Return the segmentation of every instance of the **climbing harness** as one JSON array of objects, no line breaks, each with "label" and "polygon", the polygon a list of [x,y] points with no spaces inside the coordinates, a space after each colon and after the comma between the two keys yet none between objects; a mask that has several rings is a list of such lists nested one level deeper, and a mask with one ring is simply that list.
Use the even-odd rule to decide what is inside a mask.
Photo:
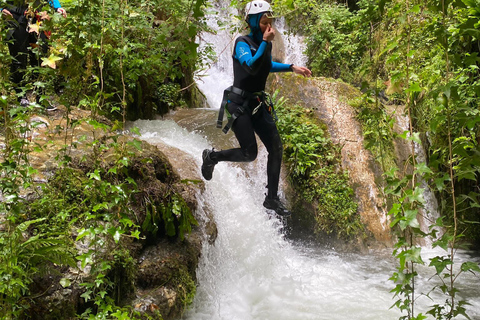
[{"label": "climbing harness", "polygon": [[[236,119],[250,109],[249,105],[251,100],[258,100],[258,105],[251,110],[251,116],[255,115],[260,109],[263,106],[265,106],[267,111],[273,116],[276,122],[277,119],[272,100],[269,94],[263,91],[257,92],[252,93],[238,88],[233,86],[231,86],[224,90],[223,98],[221,104],[217,121],[217,128],[222,128],[223,121],[225,110],[227,111],[227,115],[228,121],[222,131],[226,134],[230,129]],[[228,109],[226,110],[229,100],[229,96],[231,93],[235,94],[243,98],[243,104],[237,108],[237,110],[233,114],[229,114]]]}]

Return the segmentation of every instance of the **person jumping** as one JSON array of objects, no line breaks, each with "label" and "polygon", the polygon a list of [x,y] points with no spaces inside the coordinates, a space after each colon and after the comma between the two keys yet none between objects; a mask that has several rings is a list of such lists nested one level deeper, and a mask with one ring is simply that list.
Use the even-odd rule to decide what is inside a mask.
[{"label": "person jumping", "polygon": [[276,36],[272,24],[273,20],[270,3],[260,0],[253,0],[246,5],[246,21],[250,28],[250,34],[246,36],[241,36],[236,39],[233,57],[234,80],[232,86],[225,90],[221,109],[217,126],[221,126],[224,109],[227,113],[229,120],[223,131],[226,133],[231,127],[241,147],[232,149],[220,151],[205,149],[202,154],[203,163],[201,169],[203,177],[211,181],[215,165],[220,161],[243,162],[255,161],[257,154],[257,144],[255,135],[256,133],[268,151],[267,173],[267,186],[268,192],[263,204],[265,208],[273,210],[279,215],[286,216],[291,214],[280,200],[278,194],[278,189],[283,151],[283,147],[274,118],[273,105],[265,91],[266,81],[270,72],[286,72],[291,71],[304,76],[311,76],[311,71],[306,68],[272,61],[272,42]]}]

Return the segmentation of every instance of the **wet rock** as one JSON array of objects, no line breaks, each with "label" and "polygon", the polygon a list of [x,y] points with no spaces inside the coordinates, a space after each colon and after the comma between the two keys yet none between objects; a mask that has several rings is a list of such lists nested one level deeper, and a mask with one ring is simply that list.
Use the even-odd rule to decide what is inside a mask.
[{"label": "wet rock", "polygon": [[269,91],[279,90],[279,94],[291,102],[302,106],[315,114],[322,122],[326,124],[333,142],[342,146],[342,167],[348,171],[351,184],[354,189],[358,205],[358,212],[363,222],[376,240],[375,244],[391,245],[391,232],[385,202],[375,182],[380,179],[381,173],[371,153],[364,148],[363,136],[361,126],[355,118],[355,111],[347,102],[351,99],[360,95],[358,90],[347,84],[322,78],[306,78],[290,73],[288,74],[273,74],[269,79]]},{"label": "wet rock", "polygon": [[134,306],[136,310],[150,314],[160,311],[164,320],[172,319],[176,319],[180,317],[186,305],[191,302],[195,290],[194,277],[201,249],[200,243],[193,243],[189,241],[183,242],[173,242],[162,240],[156,244],[145,249],[139,260],[136,282],[137,288],[136,297],[130,304]]}]

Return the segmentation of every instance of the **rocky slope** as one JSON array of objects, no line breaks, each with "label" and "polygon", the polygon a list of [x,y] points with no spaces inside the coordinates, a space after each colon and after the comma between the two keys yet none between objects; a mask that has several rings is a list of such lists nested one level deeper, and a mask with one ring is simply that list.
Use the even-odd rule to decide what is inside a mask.
[{"label": "rocky slope", "polygon": [[[131,204],[137,223],[140,227],[146,218],[146,206],[159,206],[167,194],[175,193],[181,196],[199,224],[182,241],[177,237],[168,237],[160,233],[156,235],[142,234],[140,240],[122,239],[123,245],[134,260],[128,269],[125,265],[117,265],[107,274],[115,283],[115,296],[119,304],[137,312],[142,317],[151,316],[155,319],[178,319],[181,315],[195,294],[195,273],[203,242],[208,241],[212,243],[216,237],[216,226],[210,214],[197,206],[197,197],[201,195],[203,184],[195,171],[178,165],[192,160],[185,154],[174,148],[162,145],[154,146],[142,141],[140,151],[135,149],[128,165],[129,176],[136,182],[138,189]],[[24,191],[23,197],[32,201],[42,196],[35,185],[49,182],[55,175],[59,168],[58,159],[68,155],[70,168],[80,177],[91,171],[93,166],[92,159],[101,159],[100,165],[106,169],[113,167],[115,159],[113,150],[100,150],[95,147],[95,141],[106,141],[116,133],[102,129],[101,123],[108,123],[107,119],[97,118],[97,122],[91,122],[89,112],[77,109],[68,112],[68,123],[66,108],[61,107],[48,115],[29,116],[30,128],[26,135],[32,149],[28,156],[30,165],[39,171],[33,176],[34,188]],[[81,267],[79,261],[76,268],[51,265],[47,274],[37,277],[31,287],[29,319],[74,319],[76,314],[80,314],[93,305],[86,303],[82,296],[86,289],[80,284],[91,280],[90,269]],[[88,249],[88,240],[75,242],[78,255]],[[74,226],[71,231],[73,240],[78,234],[78,227]],[[131,140],[133,137],[125,136],[119,139]],[[151,201],[144,201],[147,197]],[[65,285],[65,278],[69,283]]]}]

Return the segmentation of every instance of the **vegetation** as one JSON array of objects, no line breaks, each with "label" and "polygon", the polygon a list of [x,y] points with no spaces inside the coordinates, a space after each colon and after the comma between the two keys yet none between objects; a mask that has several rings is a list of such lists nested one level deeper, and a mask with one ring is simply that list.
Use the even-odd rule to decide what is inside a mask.
[{"label": "vegetation", "polygon": [[[2,146],[0,170],[0,319],[19,319],[29,317],[38,297],[31,286],[42,276],[51,275],[66,289],[79,285],[69,278],[57,279],[63,267],[77,268],[87,274],[80,288],[85,304],[80,313],[72,306],[66,306],[61,317],[76,317],[86,319],[126,319],[145,318],[122,306],[122,299],[131,293],[135,270],[130,249],[132,243],[163,237],[182,240],[196,222],[187,204],[172,184],[176,182],[165,162],[154,169],[153,157],[138,140],[124,140],[122,131],[127,119],[148,118],[190,101],[194,95],[194,87],[190,87],[198,58],[197,46],[193,39],[203,26],[201,22],[203,1],[139,1],[135,2],[106,0],[72,1],[65,0],[61,2],[69,15],[66,20],[46,6],[47,18],[38,24],[39,32],[51,31],[49,54],[43,55],[34,49],[40,60],[39,65],[28,67],[21,89],[32,101],[37,96],[39,103],[32,103],[26,108],[18,107],[8,67],[0,67],[0,105],[2,112]],[[48,183],[33,182],[33,177],[38,173],[29,161],[33,152],[46,152],[50,145],[34,142],[29,135],[36,124],[30,120],[33,113],[42,113],[48,104],[61,104],[65,106],[64,124],[52,130],[52,141],[63,141],[55,160],[58,169]],[[189,304],[196,289],[188,272],[182,270],[172,281],[184,290],[181,303]],[[11,60],[5,39],[8,31],[8,19],[0,19],[0,65],[8,66]],[[149,176],[162,178],[169,191],[161,194],[146,193],[138,186],[147,182]],[[92,133],[72,142],[71,134],[79,124],[91,127]],[[79,108],[88,110],[89,115],[82,119],[71,115]],[[89,150],[81,159],[73,155],[79,147]],[[149,198],[147,211],[139,206],[144,198]]]},{"label": "vegetation", "polygon": [[[133,269],[127,243],[151,236],[183,237],[195,222],[184,200],[174,191],[165,192],[164,197],[141,195],[147,206],[144,220],[138,224],[134,203],[140,192],[136,178],[134,154],[143,149],[138,141],[125,142],[120,131],[128,118],[150,118],[156,113],[164,113],[174,105],[191,104],[195,96],[192,73],[202,65],[199,58],[206,53],[198,52],[194,37],[206,27],[202,19],[205,1],[141,0],[136,2],[105,0],[63,0],[63,4],[69,13],[67,20],[55,13],[41,23],[40,31],[52,31],[49,54],[40,57],[41,65],[28,68],[22,92],[41,98],[26,108],[17,107],[8,68],[0,68],[0,106],[2,110],[3,143],[0,170],[0,318],[15,319],[26,316],[32,305],[31,283],[46,272],[67,266],[90,269],[90,277],[82,285],[86,308],[79,317],[87,319],[127,319],[136,317],[132,311],[121,308],[116,292],[129,289],[128,281],[119,286],[119,273],[130,277]],[[457,249],[470,245],[480,246],[479,135],[479,72],[480,4],[479,0],[357,0],[349,1],[277,0],[274,8],[306,34],[309,63],[315,75],[334,77],[361,87],[366,95],[358,104],[358,118],[362,123],[367,144],[385,171],[385,193],[389,196],[391,224],[399,236],[393,253],[399,264],[391,279],[394,283],[395,306],[404,312],[402,319],[425,319],[427,314],[437,319],[451,319],[466,314],[465,302],[458,298],[456,282],[464,272],[480,272],[479,265],[468,261],[457,267]],[[287,162],[305,200],[314,202],[318,210],[317,222],[328,230],[350,235],[361,231],[345,175],[337,166],[338,151],[308,112],[279,100],[278,109]],[[57,95],[66,108],[65,125],[55,132],[64,137],[64,146],[58,151],[56,176],[39,190],[31,178],[38,172],[30,165],[29,154],[47,147],[31,143],[28,135],[34,123],[28,117],[54,101]],[[404,105],[410,128],[403,136],[411,145],[410,171],[395,168],[392,161],[392,119],[385,110],[384,104]],[[428,261],[433,276],[441,282],[426,293],[419,293],[415,285],[418,265],[427,263],[422,258],[419,238],[432,237],[434,246],[444,248],[444,253]],[[420,231],[417,217],[424,202],[420,179],[426,180],[439,198],[441,218],[431,222],[431,232]],[[67,131],[87,122],[93,129],[91,141],[70,142]],[[80,143],[86,143],[92,152],[89,167],[74,163],[72,152]],[[423,314],[416,309],[416,296],[438,291],[442,296]],[[6,41],[6,20],[2,18],[0,32],[0,65],[7,66],[10,62]],[[191,302],[195,285],[182,269],[177,280],[184,284],[183,304]],[[419,163],[413,150],[420,144],[427,150],[427,162]],[[85,119],[72,118],[71,113],[77,108],[87,109],[91,115]],[[113,160],[108,168],[102,162],[107,155]],[[70,279],[61,279],[62,286],[70,287]],[[104,115],[115,122],[104,121]]]},{"label": "vegetation", "polygon": [[340,148],[332,143],[324,127],[314,117],[312,112],[301,107],[292,105],[282,98],[278,98],[276,104],[276,110],[278,117],[278,128],[284,144],[284,158],[289,168],[289,180],[294,186],[298,196],[305,202],[315,204],[315,219],[317,223],[317,229],[329,233],[334,233],[340,237],[347,239],[353,239],[358,236],[362,236],[363,228],[357,213],[357,206],[354,200],[354,193],[348,182],[348,176],[342,169],[338,161],[340,157]]},{"label": "vegetation", "polygon": [[[391,226],[399,232],[394,254],[399,262],[398,270],[391,276],[396,285],[393,291],[398,300],[394,305],[404,312],[402,319],[425,319],[426,315],[415,309],[416,297],[421,294],[415,286],[418,264],[424,264],[417,239],[430,236],[434,241],[433,245],[444,249],[445,255],[432,258],[429,263],[435,276],[442,284],[431,289],[440,292],[446,297],[441,301],[433,301],[431,308],[425,312],[437,319],[452,319],[465,313],[465,301],[459,300],[455,283],[463,272],[480,272],[478,264],[465,262],[457,270],[455,257],[458,249],[468,244],[479,245],[480,234],[477,227],[480,222],[478,183],[478,138],[479,120],[478,116],[480,72],[478,58],[480,14],[478,0],[387,1],[383,0],[348,1],[348,5],[334,1],[277,1],[278,7],[286,13],[288,18],[307,30],[309,63],[316,75],[332,76],[362,87],[365,91],[364,101],[373,104],[374,108],[361,107],[359,114],[367,137],[375,134],[374,144],[371,139],[367,139],[368,144],[386,171],[386,192],[392,202],[390,213],[392,220]],[[411,144],[410,171],[398,170],[387,164],[388,157],[377,151],[391,144],[390,121],[379,100],[381,96],[386,103],[404,105],[409,122],[409,130],[402,136]],[[440,201],[441,219],[431,222],[431,232],[425,233],[420,230],[417,217],[424,202],[420,179],[427,180]],[[415,144],[422,145],[427,151],[427,163],[419,163],[416,158]],[[440,229],[445,232],[441,235],[436,232]],[[364,113],[370,109],[375,112]]]}]

